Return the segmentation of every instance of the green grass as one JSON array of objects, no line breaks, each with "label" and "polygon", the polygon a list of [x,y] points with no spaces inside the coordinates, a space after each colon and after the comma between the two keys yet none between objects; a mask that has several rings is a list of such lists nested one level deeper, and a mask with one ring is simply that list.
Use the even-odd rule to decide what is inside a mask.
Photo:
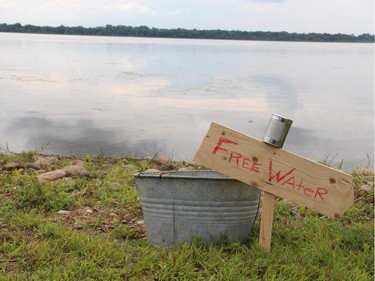
[{"label": "green grass", "polygon": [[[313,211],[278,200],[275,210],[271,253],[266,253],[258,246],[259,218],[255,222],[252,235],[246,244],[224,243],[220,246],[203,246],[196,241],[191,245],[177,245],[170,249],[152,245],[143,238],[144,233],[136,221],[142,219],[140,204],[132,176],[134,172],[157,167],[157,160],[148,161],[133,159],[109,159],[87,155],[83,160],[91,175],[87,178],[65,179],[55,183],[41,183],[36,180],[37,172],[21,171],[0,171],[0,280],[187,280],[351,280],[374,280],[374,206],[371,200],[375,193],[359,189],[363,185],[374,185],[374,172],[368,169],[358,169],[352,173],[355,186],[355,204],[339,219],[328,218]],[[0,154],[0,165],[13,161],[29,161],[38,153],[37,152],[20,154]],[[61,209],[72,210],[71,216],[63,216],[56,214]],[[69,159],[61,159],[59,166],[67,165]],[[90,213],[85,212],[85,208],[90,208]],[[79,229],[74,226],[81,225]]]}]

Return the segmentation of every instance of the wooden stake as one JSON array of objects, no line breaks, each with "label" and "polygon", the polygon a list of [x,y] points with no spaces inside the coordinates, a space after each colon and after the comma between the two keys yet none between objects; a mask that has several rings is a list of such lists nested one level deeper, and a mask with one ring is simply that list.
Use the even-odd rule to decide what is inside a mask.
[{"label": "wooden stake", "polygon": [[267,252],[270,252],[271,248],[272,232],[273,219],[273,215],[275,203],[275,195],[272,194],[264,191],[263,198],[261,217],[261,223],[260,228],[259,243],[262,248]]}]

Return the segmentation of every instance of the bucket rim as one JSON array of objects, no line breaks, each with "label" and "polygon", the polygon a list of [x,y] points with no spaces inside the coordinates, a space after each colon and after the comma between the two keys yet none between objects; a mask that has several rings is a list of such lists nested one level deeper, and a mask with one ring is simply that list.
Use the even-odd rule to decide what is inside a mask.
[{"label": "bucket rim", "polygon": [[[180,179],[203,180],[201,179],[208,180],[227,180],[238,181],[228,176],[222,174],[216,171],[210,170],[190,170],[188,171],[165,171],[145,173],[146,172],[139,172],[132,175],[134,176],[132,177],[141,179],[144,178],[149,178],[170,179]],[[195,173],[193,172],[197,172],[197,175],[191,175]],[[208,174],[212,173],[212,175]]]}]

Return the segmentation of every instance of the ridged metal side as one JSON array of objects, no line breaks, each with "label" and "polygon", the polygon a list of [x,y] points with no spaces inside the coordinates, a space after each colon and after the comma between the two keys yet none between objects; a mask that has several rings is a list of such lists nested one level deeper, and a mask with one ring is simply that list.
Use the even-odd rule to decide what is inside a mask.
[{"label": "ridged metal side", "polygon": [[257,189],[213,171],[185,171],[183,172],[170,172],[162,174],[135,174],[134,176],[142,207],[148,239],[152,243],[170,247],[177,243],[190,243],[197,236],[202,244],[219,243],[224,239],[228,241],[245,241],[249,236],[258,210],[260,191]]}]

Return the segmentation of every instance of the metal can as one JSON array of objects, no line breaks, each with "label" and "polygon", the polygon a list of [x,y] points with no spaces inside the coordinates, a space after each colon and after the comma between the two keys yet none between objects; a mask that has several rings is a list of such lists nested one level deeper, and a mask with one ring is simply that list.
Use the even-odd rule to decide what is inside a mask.
[{"label": "metal can", "polygon": [[270,120],[266,131],[263,138],[263,142],[279,148],[282,148],[284,144],[286,138],[293,121],[291,120],[276,114],[272,114],[272,116]]}]

